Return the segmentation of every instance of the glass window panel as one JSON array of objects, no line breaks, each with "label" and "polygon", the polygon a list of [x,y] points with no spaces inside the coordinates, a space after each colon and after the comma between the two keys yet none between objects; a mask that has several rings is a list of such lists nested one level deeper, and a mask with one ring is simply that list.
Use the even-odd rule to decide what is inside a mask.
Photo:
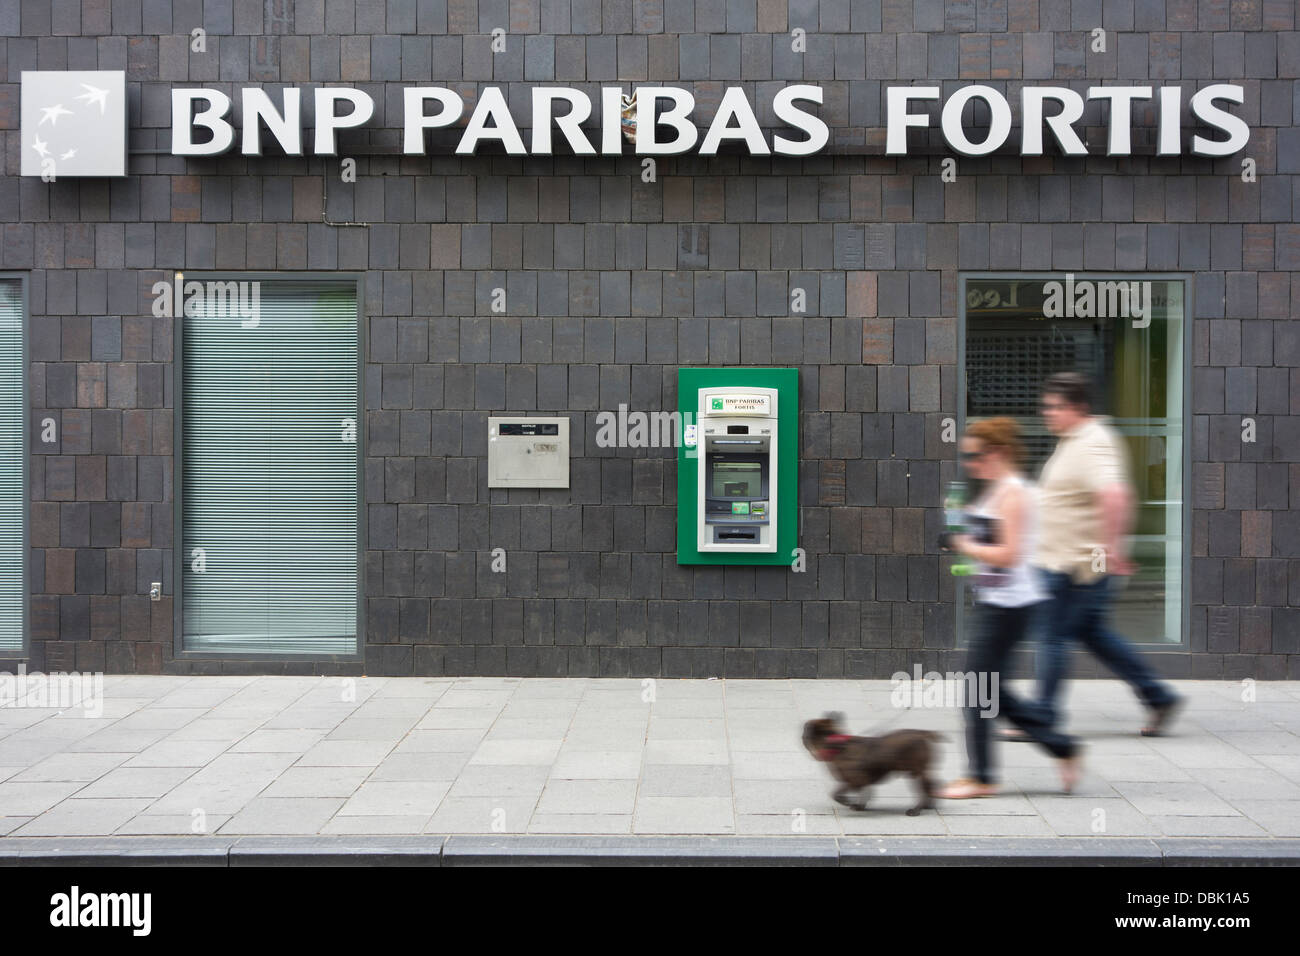
[{"label": "glass window panel", "polygon": [[20,654],[24,649],[24,616],[25,598],[24,575],[24,507],[23,308],[22,285],[19,280],[0,280],[0,654]]},{"label": "glass window panel", "polygon": [[357,650],[359,510],[358,447],[358,324],[355,286],[262,280],[256,322],[234,313],[213,296],[195,304],[182,320],[182,587],[183,645],[186,650],[215,653],[350,654]]},{"label": "glass window panel", "polygon": [[1001,415],[1015,417],[1026,435],[1026,473],[1035,479],[1056,443],[1038,415],[1041,383],[1053,372],[1072,370],[1088,374],[1097,385],[1098,412],[1109,416],[1127,443],[1131,475],[1139,504],[1131,546],[1140,571],[1122,585],[1114,605],[1114,626],[1131,640],[1147,643],[1177,643],[1182,641],[1184,446],[1184,281],[1132,276],[1064,274],[1031,278],[967,278],[964,287],[965,333],[965,420]]}]

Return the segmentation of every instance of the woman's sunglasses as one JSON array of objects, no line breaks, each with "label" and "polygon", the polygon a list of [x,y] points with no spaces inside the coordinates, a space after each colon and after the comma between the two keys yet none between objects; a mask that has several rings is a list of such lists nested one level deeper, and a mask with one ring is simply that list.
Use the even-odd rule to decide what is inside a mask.
[{"label": "woman's sunglasses", "polygon": [[976,452],[962,451],[960,454],[960,459],[965,462],[975,461],[981,459],[984,455],[983,451]]}]

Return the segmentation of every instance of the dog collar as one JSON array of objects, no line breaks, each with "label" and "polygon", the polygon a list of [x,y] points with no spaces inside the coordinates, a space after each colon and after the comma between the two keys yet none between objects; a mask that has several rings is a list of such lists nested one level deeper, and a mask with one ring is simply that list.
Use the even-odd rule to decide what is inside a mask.
[{"label": "dog collar", "polygon": [[839,734],[826,736],[825,743],[832,746],[825,746],[819,750],[819,759],[825,762],[833,758],[840,748],[851,739],[851,735]]}]

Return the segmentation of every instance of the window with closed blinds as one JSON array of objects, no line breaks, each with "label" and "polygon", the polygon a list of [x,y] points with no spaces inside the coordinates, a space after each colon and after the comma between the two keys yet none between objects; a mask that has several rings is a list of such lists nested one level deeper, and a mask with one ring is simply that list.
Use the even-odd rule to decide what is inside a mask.
[{"label": "window with closed blinds", "polygon": [[23,311],[22,283],[18,280],[0,280],[0,654],[20,654],[24,649],[24,619],[25,597],[24,570],[24,506]]},{"label": "window with closed blinds", "polygon": [[184,650],[217,654],[354,654],[358,649],[359,548],[360,540],[358,314],[355,284],[262,280],[255,291],[249,282],[235,291],[193,297],[181,322],[180,389],[180,568]]}]

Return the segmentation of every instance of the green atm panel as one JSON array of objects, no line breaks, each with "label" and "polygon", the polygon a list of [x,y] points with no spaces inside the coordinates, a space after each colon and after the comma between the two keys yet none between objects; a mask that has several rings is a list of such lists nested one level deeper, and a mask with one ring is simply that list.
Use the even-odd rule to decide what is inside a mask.
[{"label": "green atm panel", "polygon": [[678,564],[791,565],[797,545],[798,513],[798,369],[788,368],[680,368],[678,372],[678,402],[687,438],[678,451]]}]

